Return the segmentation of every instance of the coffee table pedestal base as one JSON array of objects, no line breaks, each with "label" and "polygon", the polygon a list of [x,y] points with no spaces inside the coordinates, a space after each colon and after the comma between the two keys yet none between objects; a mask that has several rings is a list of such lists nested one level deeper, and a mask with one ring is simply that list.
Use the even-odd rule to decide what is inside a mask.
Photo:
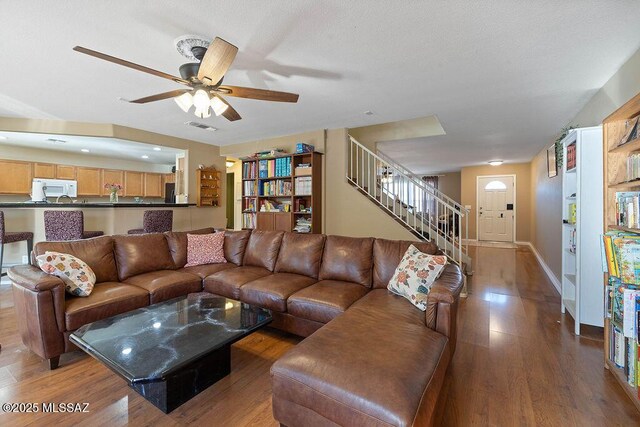
[{"label": "coffee table pedestal base", "polygon": [[230,373],[230,343],[195,360],[162,379],[150,382],[135,382],[129,385],[132,388],[146,399],[165,413],[169,413],[178,407]]}]

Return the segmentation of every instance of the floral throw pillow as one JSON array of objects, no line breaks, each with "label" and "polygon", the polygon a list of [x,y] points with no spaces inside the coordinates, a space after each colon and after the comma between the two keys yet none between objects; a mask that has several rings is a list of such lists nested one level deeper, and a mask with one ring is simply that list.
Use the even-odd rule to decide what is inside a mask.
[{"label": "floral throw pillow", "polygon": [[41,270],[46,273],[60,278],[65,284],[65,289],[69,294],[82,297],[86,297],[90,295],[94,287],[96,281],[96,277],[92,269],[83,261],[71,255],[62,253],[48,251],[36,257],[37,262]]},{"label": "floral throw pillow", "polygon": [[223,247],[224,243],[224,232],[218,232],[209,234],[187,234],[187,263],[185,267],[207,264],[220,263],[226,263]]},{"label": "floral throw pillow", "polygon": [[420,252],[414,245],[410,245],[397,268],[387,287],[390,291],[406,298],[424,312],[427,307],[427,296],[434,282],[439,276],[446,265],[447,259],[445,255],[431,255]]}]

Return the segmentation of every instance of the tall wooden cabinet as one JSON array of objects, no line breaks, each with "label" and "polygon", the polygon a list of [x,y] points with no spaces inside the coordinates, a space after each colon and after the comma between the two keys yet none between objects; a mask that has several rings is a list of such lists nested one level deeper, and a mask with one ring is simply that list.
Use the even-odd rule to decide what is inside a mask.
[{"label": "tall wooden cabinet", "polygon": [[242,227],[246,229],[295,231],[305,233],[322,233],[322,153],[313,152],[265,157],[251,157],[242,159]]},{"label": "tall wooden cabinet", "polygon": [[603,225],[602,154],[602,126],[571,130],[563,141],[563,202],[562,259],[562,300],[561,309],[562,313],[568,312],[574,319],[575,334],[580,335],[580,325],[584,324],[603,327],[603,309],[602,276],[600,254],[600,242]]}]

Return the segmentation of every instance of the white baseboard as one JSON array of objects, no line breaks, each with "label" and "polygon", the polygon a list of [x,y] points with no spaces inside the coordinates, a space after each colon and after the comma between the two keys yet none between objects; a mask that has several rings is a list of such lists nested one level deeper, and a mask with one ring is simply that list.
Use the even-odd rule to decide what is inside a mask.
[{"label": "white baseboard", "polygon": [[528,245],[536,257],[539,263],[554,286],[559,294],[561,295],[561,283],[555,275],[534,246],[529,242],[516,242],[519,244]]}]

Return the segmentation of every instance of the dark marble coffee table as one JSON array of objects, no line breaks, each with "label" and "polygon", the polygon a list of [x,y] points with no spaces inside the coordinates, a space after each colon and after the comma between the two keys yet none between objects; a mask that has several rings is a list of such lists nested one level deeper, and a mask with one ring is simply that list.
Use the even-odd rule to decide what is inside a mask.
[{"label": "dark marble coffee table", "polygon": [[272,319],[270,311],[222,297],[206,293],[199,293],[177,298],[85,325],[74,332],[70,337],[70,341],[103,363],[127,381],[131,387],[164,412],[168,413],[230,373],[230,346],[235,342],[269,323]]}]

